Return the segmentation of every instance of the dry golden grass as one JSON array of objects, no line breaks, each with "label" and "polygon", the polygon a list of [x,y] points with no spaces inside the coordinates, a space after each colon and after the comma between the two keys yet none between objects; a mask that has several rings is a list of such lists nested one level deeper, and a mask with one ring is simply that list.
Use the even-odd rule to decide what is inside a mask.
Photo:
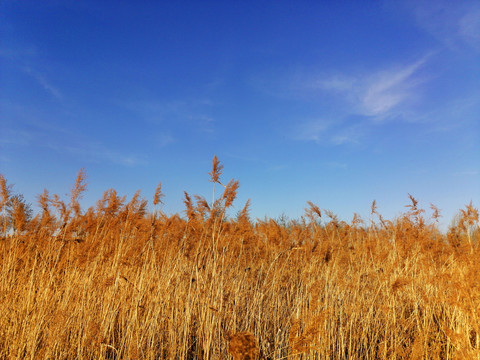
[{"label": "dry golden grass", "polygon": [[254,336],[250,332],[246,331],[247,332],[239,332],[228,336],[229,344],[228,351],[232,356],[234,360],[253,360],[257,359],[258,355],[258,350],[257,341]]},{"label": "dry golden grass", "polygon": [[[85,173],[80,171],[68,203],[45,191],[37,198],[42,212],[30,220],[22,214],[22,207],[15,203],[12,223],[8,223],[6,216],[12,192],[4,177],[0,176],[0,229],[16,224],[18,230],[0,239],[0,359],[378,359],[480,359],[480,252],[477,210],[469,203],[446,235],[436,228],[437,212],[428,220],[412,196],[406,214],[394,220],[383,219],[372,204],[372,219],[367,223],[355,215],[351,223],[340,221],[334,214],[311,203],[301,219],[284,223],[270,219],[251,221],[247,203],[236,219],[229,219],[226,215],[236,196],[238,182],[232,181],[225,185],[220,182],[222,166],[215,157],[210,177],[213,183],[223,187],[223,194],[213,194],[211,203],[200,196],[185,195],[186,219],[177,215],[169,216],[157,209],[153,213],[147,212],[147,202],[137,193],[130,201],[109,189],[94,207],[81,212],[78,202],[85,188]],[[154,206],[161,204],[162,192],[160,183],[154,198]]]}]

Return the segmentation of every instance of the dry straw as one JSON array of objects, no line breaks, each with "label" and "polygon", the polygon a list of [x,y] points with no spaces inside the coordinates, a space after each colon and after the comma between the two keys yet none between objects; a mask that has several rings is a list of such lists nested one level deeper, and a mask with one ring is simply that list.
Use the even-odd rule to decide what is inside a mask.
[{"label": "dry straw", "polygon": [[391,220],[382,218],[374,201],[368,222],[357,215],[348,223],[310,201],[300,219],[251,219],[249,214],[250,200],[243,207],[234,207],[239,185],[235,179],[223,185],[220,179],[224,165],[215,156],[209,177],[213,184],[222,186],[223,193],[209,203],[203,196],[185,194],[185,213],[168,215],[156,209],[162,204],[163,194],[160,182],[155,192],[152,213],[139,191],[129,199],[112,189],[106,191],[95,207],[81,209],[79,200],[85,190],[85,171],[80,171],[67,200],[44,191],[38,198],[39,213],[32,217],[28,206],[0,174],[0,359],[147,359],[235,359],[293,359],[297,360],[320,359],[480,359],[480,239],[478,210],[471,202],[461,211],[446,233],[438,230],[439,210],[433,206],[430,218],[412,195],[405,213]]},{"label": "dry straw", "polygon": [[258,358],[259,352],[257,341],[254,335],[248,331],[246,332],[238,332],[228,336],[229,341],[229,345],[228,350],[232,356],[234,360],[255,360]]}]

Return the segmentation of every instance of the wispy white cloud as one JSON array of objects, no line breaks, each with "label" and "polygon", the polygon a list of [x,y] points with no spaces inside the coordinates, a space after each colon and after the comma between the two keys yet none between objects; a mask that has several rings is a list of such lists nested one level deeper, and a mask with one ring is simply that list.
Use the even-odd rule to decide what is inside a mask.
[{"label": "wispy white cloud", "polygon": [[331,121],[327,121],[322,119],[314,119],[316,120],[311,120],[303,122],[299,122],[296,126],[294,133],[294,138],[297,140],[313,141],[318,142],[322,140],[327,132],[331,126]]},{"label": "wispy white cloud", "polygon": [[38,84],[42,86],[49,94],[58,99],[61,99],[63,96],[62,92],[48,80],[47,79],[44,75],[37,71],[32,69],[31,67],[25,67],[24,70],[25,72],[38,82]]},{"label": "wispy white cloud", "polygon": [[413,63],[395,67],[369,75],[358,81],[358,87],[353,90],[357,95],[359,102],[357,105],[362,114],[368,116],[383,116],[388,114],[392,109],[414,97],[418,96],[417,86],[421,83],[421,79],[417,76],[417,72],[421,66],[425,64],[427,58],[423,58]]},{"label": "wispy white cloud", "polygon": [[337,132],[332,134],[330,140],[333,145],[357,144],[359,144],[363,135],[363,130],[358,126],[353,126],[347,127]]},{"label": "wispy white cloud", "polygon": [[193,122],[197,124],[200,131],[206,133],[214,133],[215,131],[215,120],[212,116],[206,115],[198,115],[190,114],[188,118]]},{"label": "wispy white cloud", "polygon": [[3,128],[0,137],[0,144],[9,146],[10,145],[24,146],[29,144],[33,138],[33,134],[27,131],[14,129]]},{"label": "wispy white cloud", "polygon": [[141,100],[135,101],[119,102],[122,106],[126,106],[128,109],[136,114],[144,121],[160,125],[166,126],[171,138],[175,138],[174,129],[176,124],[185,124],[194,131],[206,133],[213,133],[215,130],[215,119],[211,114],[211,109],[214,104],[211,100],[200,98],[198,99],[169,101],[155,100]]},{"label": "wispy white cloud", "polygon": [[417,22],[418,26],[426,31],[432,36],[442,43],[448,48],[452,50],[460,50],[466,46],[471,48],[476,51],[480,51],[480,5],[479,1],[445,1],[441,0],[437,1],[423,1],[419,0],[407,3]]},{"label": "wispy white cloud", "polygon": [[336,92],[341,93],[351,91],[354,87],[356,82],[357,82],[355,78],[337,74],[329,77],[322,77],[315,79],[311,82],[305,86],[310,87],[313,89],[323,89],[321,90]]},{"label": "wispy white cloud", "polygon": [[[293,137],[298,140],[309,141],[314,141],[318,143],[334,145],[359,144],[364,136],[365,128],[373,124],[395,118],[400,114],[409,112],[409,109],[422,97],[422,90],[421,85],[427,80],[421,71],[426,64],[430,55],[426,55],[415,61],[362,73],[352,74],[346,74],[340,73],[327,75],[311,76],[306,80],[302,91],[314,94],[320,99],[328,98],[335,103],[335,108],[326,116],[311,120],[296,123]],[[298,89],[302,87],[297,83],[292,86]]]},{"label": "wispy white cloud", "polygon": [[175,142],[177,140],[168,132],[166,133],[159,133],[156,137],[156,144],[160,147],[165,147]]},{"label": "wispy white cloud", "polygon": [[[294,100],[317,102],[322,105],[323,109],[331,109],[332,116],[321,115],[322,118],[331,117],[331,122],[337,122],[341,118],[352,115],[359,115],[378,121],[388,119],[395,110],[395,114],[418,101],[422,95],[422,87],[433,75],[427,73],[429,60],[435,53],[431,51],[413,60],[380,66],[372,69],[352,71],[341,71],[320,72],[315,69],[298,69],[291,71],[287,76],[267,75],[263,78],[259,77],[253,85],[263,92],[278,97]],[[320,129],[313,129],[313,135],[309,135],[314,141]],[[316,127],[308,121],[308,128]]]},{"label": "wispy white cloud", "polygon": [[[97,163],[106,162],[126,166],[145,165],[147,162],[144,157],[134,154],[129,154],[112,148],[100,142],[92,140],[89,136],[83,136],[70,130],[57,126],[43,122],[33,117],[29,119],[29,113],[21,111],[17,114],[15,105],[8,108],[11,118],[2,125],[0,133],[0,145],[5,149],[15,151],[20,147],[34,149],[47,148],[62,154],[70,154],[75,158],[83,161]],[[172,140],[166,136],[161,139],[164,144]],[[0,111],[5,108],[4,103],[0,102]],[[22,120],[16,122],[17,117]]]},{"label": "wispy white cloud", "polygon": [[124,154],[117,152],[109,150],[102,149],[98,150],[94,149],[92,153],[86,156],[91,156],[92,160],[96,160],[99,162],[105,160],[112,163],[121,165],[126,166],[132,166],[147,165],[148,161],[144,158],[137,155],[131,154]]},{"label": "wispy white cloud", "polygon": [[419,71],[426,62],[429,56],[425,56],[413,62],[401,65],[392,66],[385,69],[377,69],[367,73],[350,75],[342,74],[336,74],[328,76],[321,76],[313,81],[309,81],[305,86],[305,88],[338,98],[340,102],[345,102],[343,109],[347,108],[349,113],[382,119],[389,115],[392,110],[414,98],[417,99],[420,93],[419,86],[424,80],[420,77]]},{"label": "wispy white cloud", "polygon": [[361,124],[348,125],[341,119],[335,122],[333,121],[325,121],[320,119],[318,120],[312,120],[296,124],[293,137],[295,140],[306,141],[312,141],[324,145],[336,146],[349,144],[350,145],[360,144],[364,134]]},{"label": "wispy white cloud", "polygon": [[100,143],[88,143],[69,145],[65,145],[54,143],[45,144],[50,149],[63,153],[67,152],[79,158],[83,161],[95,163],[102,163],[106,162],[124,166],[129,166],[146,165],[148,162],[142,157],[132,154],[125,154],[111,149]]},{"label": "wispy white cloud", "polygon": [[480,51],[480,5],[477,4],[477,8],[473,9],[462,17],[459,21],[459,33],[462,38],[476,50]]},{"label": "wispy white cloud", "polygon": [[52,82],[48,77],[34,66],[28,65],[33,63],[39,55],[34,47],[28,47],[10,48],[0,47],[0,57],[2,58],[11,60],[12,64],[16,67],[20,69],[26,74],[36,81],[40,86],[52,96],[60,100],[63,96],[63,93]]},{"label": "wispy white cloud", "polygon": [[[478,129],[480,122],[480,92],[473,92],[469,97],[448,100],[439,104],[434,108],[427,111],[414,113],[412,112],[408,118],[407,121],[418,123],[430,123],[429,132],[450,132],[454,130],[474,126]],[[470,135],[475,134],[475,131],[471,131]],[[480,134],[478,130],[476,132]]]}]

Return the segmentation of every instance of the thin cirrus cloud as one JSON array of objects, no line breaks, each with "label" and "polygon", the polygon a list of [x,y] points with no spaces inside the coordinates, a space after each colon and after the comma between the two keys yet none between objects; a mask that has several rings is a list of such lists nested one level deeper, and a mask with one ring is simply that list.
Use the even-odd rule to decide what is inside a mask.
[{"label": "thin cirrus cloud", "polygon": [[344,99],[347,103],[347,112],[354,114],[373,117],[377,120],[384,119],[395,108],[406,103],[410,100],[418,97],[419,93],[419,85],[424,81],[418,74],[421,67],[426,63],[427,57],[425,57],[412,63],[400,66],[396,66],[383,70],[377,70],[367,74],[350,76],[346,75],[336,75],[319,79],[307,87],[319,92]]},{"label": "thin cirrus cloud", "polygon": [[[192,100],[179,100],[175,101],[149,100],[134,101],[124,102],[122,106],[125,106],[137,116],[144,121],[154,124],[162,124],[171,125],[177,123],[188,123],[193,128],[198,131],[208,133],[212,133],[215,129],[214,125],[215,119],[210,115],[210,111],[213,104],[210,100],[200,99]],[[169,131],[168,136],[164,134],[159,137],[163,138],[162,144],[167,145],[173,142],[177,138]]]},{"label": "thin cirrus cloud", "polygon": [[5,48],[0,48],[0,57],[6,59],[10,60],[14,67],[19,69],[33,80],[51,96],[59,100],[59,99],[63,98],[63,94],[58,87],[54,85],[50,79],[43,73],[30,64],[34,62],[39,56],[34,48],[21,48],[17,49]]},{"label": "thin cirrus cloud", "polygon": [[330,121],[322,119],[316,119],[297,124],[295,139],[300,140],[320,142],[323,138],[324,135],[327,131],[332,125]]},{"label": "thin cirrus cloud", "polygon": [[[59,154],[71,154],[89,163],[102,163],[107,162],[128,167],[147,164],[147,161],[143,158],[134,154],[127,154],[115,150],[107,146],[101,142],[95,142],[90,140],[86,137],[75,133],[67,129],[58,126],[54,127],[35,118],[36,122],[26,122],[22,125],[28,125],[28,129],[8,126],[5,126],[0,134],[0,146],[6,147],[4,149],[25,148],[36,149],[47,148]],[[172,141],[165,137],[164,142]],[[29,115],[26,111],[23,115]]]},{"label": "thin cirrus cloud", "polygon": [[364,130],[359,123],[354,125],[351,125],[339,130],[335,133],[333,133],[330,140],[333,145],[356,144],[360,144],[364,135]]},{"label": "thin cirrus cloud", "polygon": [[477,50],[480,50],[480,5],[479,8],[475,11],[471,13],[466,14],[460,21],[460,29],[459,33],[465,40],[468,43]]},{"label": "thin cirrus cloud", "polygon": [[[321,116],[314,120],[308,120],[298,124],[295,132],[297,140],[312,141],[334,145],[353,144],[360,143],[364,133],[364,128],[372,122],[380,123],[410,110],[414,103],[420,99],[422,94],[420,85],[426,81],[421,72],[426,63],[429,56],[424,56],[418,60],[402,65],[392,66],[386,69],[376,70],[366,74],[347,75],[340,73],[328,76],[321,76],[312,81],[305,81],[303,90],[315,95],[314,98],[326,98],[333,99],[333,105],[328,116]],[[356,118],[353,124],[347,119]]]},{"label": "thin cirrus cloud", "polygon": [[83,135],[64,129],[59,129],[57,134],[62,134],[62,136],[51,136],[54,134],[45,132],[42,139],[37,137],[36,146],[45,147],[50,149],[60,154],[70,154],[83,161],[89,163],[109,163],[129,167],[140,165],[145,165],[149,162],[143,156],[119,150],[107,144],[102,140],[96,140],[92,139],[88,136]]},{"label": "thin cirrus cloud", "polygon": [[336,121],[321,119],[315,119],[298,124],[294,132],[294,139],[302,141],[312,141],[320,144],[336,146],[350,144],[357,144],[361,143],[361,140],[364,135],[364,131],[360,124],[346,125],[344,124],[344,120],[340,119]]},{"label": "thin cirrus cloud", "polygon": [[131,154],[123,154],[108,148],[104,145],[100,143],[87,143],[76,145],[72,145],[64,146],[50,143],[46,146],[55,151],[62,153],[66,152],[74,155],[90,163],[106,163],[104,162],[130,167],[138,165],[146,165],[147,161],[141,157]]},{"label": "thin cirrus cloud", "polygon": [[366,86],[360,90],[360,108],[365,116],[381,116],[386,115],[397,106],[410,100],[418,94],[418,85],[423,81],[416,75],[419,68],[426,62],[424,58],[409,65],[380,72],[371,78],[366,80]]},{"label": "thin cirrus cloud", "polygon": [[453,99],[444,102],[431,109],[417,114],[412,114],[407,121],[422,123],[430,123],[431,125],[428,131],[431,132],[450,132],[454,130],[465,129],[465,128],[473,130],[466,133],[466,137],[471,136],[479,132],[473,129],[478,129],[478,125],[480,122],[480,111],[480,93],[478,90],[474,90],[470,96]]},{"label": "thin cirrus cloud", "polygon": [[459,50],[466,46],[476,51],[480,51],[480,3],[477,1],[455,2],[449,1],[416,1],[412,3],[412,11],[419,27],[423,29],[451,50]]},{"label": "thin cirrus cloud", "polygon": [[28,74],[30,76],[47,92],[52,96],[57,99],[61,99],[63,96],[62,92],[55,86],[43,75],[39,72],[35,70],[34,70],[30,67],[24,67],[24,72]]},{"label": "thin cirrus cloud", "polygon": [[165,147],[175,142],[177,140],[168,132],[164,132],[166,133],[160,133],[156,136],[157,144],[160,147]]},{"label": "thin cirrus cloud", "polygon": [[9,146],[13,145],[18,146],[24,146],[28,145],[31,141],[33,137],[31,133],[25,130],[15,129],[2,129],[2,134],[0,134],[0,145]]}]

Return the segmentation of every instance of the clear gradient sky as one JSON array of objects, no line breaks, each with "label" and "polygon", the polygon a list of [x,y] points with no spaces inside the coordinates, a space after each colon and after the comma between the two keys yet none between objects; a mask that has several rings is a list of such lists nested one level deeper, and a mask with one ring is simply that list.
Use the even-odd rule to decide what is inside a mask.
[{"label": "clear gradient sky", "polygon": [[183,213],[183,190],[209,198],[212,184],[207,181],[214,153],[225,166],[223,180],[238,179],[241,185],[235,209],[239,210],[250,197],[252,217],[302,216],[307,199],[337,214],[343,220],[350,221],[355,211],[368,220],[371,201],[376,200],[379,212],[390,219],[405,211],[409,192],[428,210],[431,202],[442,210],[444,228],[459,209],[472,200],[477,208],[480,203],[480,1],[59,1],[20,1],[4,0],[0,2],[0,171],[31,204],[44,188],[63,196],[69,191],[80,167],[87,171],[89,187],[83,201],[84,208],[93,205],[109,187],[130,198],[138,188],[149,201],[159,180],[163,183],[166,213]]}]

